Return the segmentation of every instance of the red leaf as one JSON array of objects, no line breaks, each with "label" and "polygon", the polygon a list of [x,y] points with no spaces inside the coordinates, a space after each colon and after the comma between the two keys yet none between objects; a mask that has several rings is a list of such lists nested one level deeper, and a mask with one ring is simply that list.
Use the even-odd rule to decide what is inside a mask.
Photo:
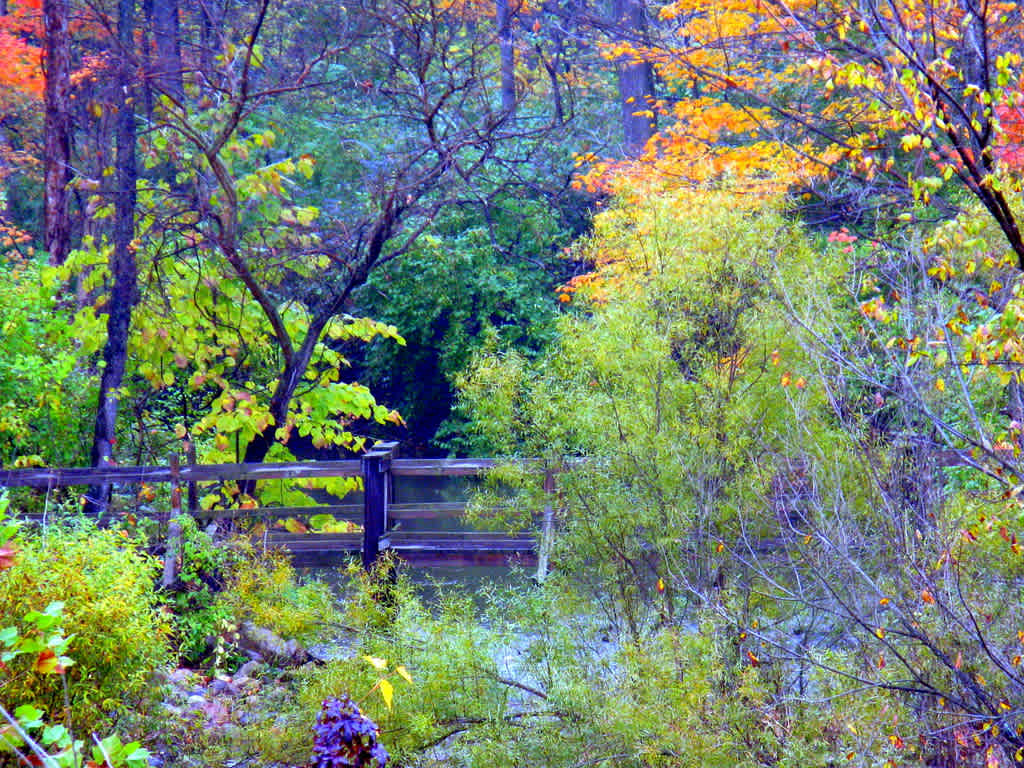
[{"label": "red leaf", "polygon": [[12,547],[2,546],[0,549],[0,571],[8,569],[12,567],[17,553],[17,549]]}]

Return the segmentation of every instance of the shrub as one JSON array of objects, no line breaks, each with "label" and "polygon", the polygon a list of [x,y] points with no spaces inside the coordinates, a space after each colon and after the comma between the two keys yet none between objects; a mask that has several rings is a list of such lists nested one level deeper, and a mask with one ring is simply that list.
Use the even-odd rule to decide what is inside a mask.
[{"label": "shrub", "polygon": [[209,639],[215,636],[232,619],[229,607],[217,603],[217,596],[223,586],[223,573],[232,555],[230,548],[215,543],[210,535],[199,528],[194,518],[183,514],[177,519],[182,529],[182,548],[177,590],[169,599],[169,606],[173,612],[173,636],[178,656],[183,663],[196,666],[207,656],[210,649]]},{"label": "shrub", "polygon": [[[89,523],[76,527],[52,526],[42,535],[19,537],[14,564],[0,576],[0,613],[5,624],[18,621],[40,606],[55,602],[64,602],[64,628],[71,640],[70,651],[76,663],[67,670],[67,692],[72,724],[78,732],[87,733],[142,699],[155,670],[168,659],[167,645],[168,629],[156,607],[158,602],[153,586],[157,563],[137,550],[113,530],[99,530]],[[52,714],[63,710],[65,693],[59,677],[28,671],[0,682],[0,700],[12,704],[31,704]]]},{"label": "shrub", "polygon": [[265,628],[282,638],[308,643],[321,639],[325,626],[338,621],[335,599],[327,585],[319,580],[301,584],[285,553],[277,552],[262,553],[247,540],[241,539],[233,543],[235,555],[226,569],[225,589],[218,599],[218,604],[225,607],[237,621],[248,621],[258,627]]},{"label": "shrub", "polygon": [[347,697],[337,698],[333,697],[324,701],[314,729],[315,736],[313,754],[313,762],[316,768],[340,768],[344,766],[369,766],[376,765],[381,768],[387,765],[389,757],[387,752],[377,739],[378,729],[372,720],[362,714],[358,706]]}]

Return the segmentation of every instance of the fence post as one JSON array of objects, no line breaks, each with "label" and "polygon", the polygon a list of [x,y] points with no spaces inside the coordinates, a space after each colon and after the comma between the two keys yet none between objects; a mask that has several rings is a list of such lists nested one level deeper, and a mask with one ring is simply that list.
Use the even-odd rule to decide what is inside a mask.
[{"label": "fence post", "polygon": [[551,549],[553,544],[554,505],[556,498],[556,488],[554,471],[550,466],[546,466],[543,486],[545,503],[543,511],[542,527],[538,551],[537,570],[533,579],[539,584],[543,583],[547,576]]},{"label": "fence post", "polygon": [[161,581],[161,588],[170,589],[178,579],[178,560],[182,550],[183,530],[178,518],[181,514],[180,464],[178,455],[173,455],[170,460],[171,480],[171,506],[168,521],[167,541],[165,550],[163,575]]},{"label": "fence post", "polygon": [[[187,507],[190,514],[194,517],[197,513],[199,508],[197,483],[193,480],[190,480],[187,485]],[[190,469],[194,470],[196,463],[196,453],[195,446],[190,436],[189,439],[185,442],[186,460]]]},{"label": "fence post", "polygon": [[372,567],[379,555],[381,547],[381,541],[387,530],[387,512],[390,501],[391,490],[390,464],[397,442],[378,443],[362,457],[362,473],[364,488],[364,512],[362,556],[362,565],[367,571]]}]

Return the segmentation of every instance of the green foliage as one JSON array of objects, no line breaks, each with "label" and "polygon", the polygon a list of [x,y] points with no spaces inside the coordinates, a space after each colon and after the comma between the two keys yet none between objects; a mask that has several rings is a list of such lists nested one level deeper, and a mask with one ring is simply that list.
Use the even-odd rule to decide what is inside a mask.
[{"label": "green foliage", "polygon": [[173,614],[174,634],[180,659],[186,664],[197,665],[210,654],[210,643],[233,618],[229,607],[216,601],[223,583],[224,573],[232,559],[232,551],[222,544],[215,543],[211,535],[198,527],[195,518],[183,514],[177,519],[182,529],[182,549],[179,575],[180,586],[169,599]]},{"label": "green foliage", "polygon": [[[763,501],[775,477],[794,462],[834,463],[840,444],[825,415],[823,382],[812,377],[812,365],[794,339],[777,304],[776,271],[802,276],[806,290],[825,266],[796,229],[771,210],[748,214],[730,207],[728,195],[706,195],[701,217],[676,217],[679,202],[671,197],[652,198],[611,209],[597,218],[587,253],[600,262],[612,253],[620,266],[602,293],[595,292],[587,314],[564,317],[559,342],[534,365],[518,355],[495,350],[480,356],[462,383],[464,401],[476,419],[471,425],[508,452],[557,457],[586,457],[558,474],[563,528],[556,544],[556,561],[594,595],[610,595],[615,622],[637,636],[649,621],[671,621],[680,599],[709,595],[725,576],[715,548],[742,522],[751,535],[778,525]],[[495,477],[496,481],[521,485],[525,478],[536,492],[541,479],[516,477],[514,468]],[[801,413],[804,433],[792,431],[788,418]],[[536,509],[537,496],[530,495],[519,508]]]},{"label": "green foliage", "polygon": [[363,312],[401,328],[407,346],[375,343],[353,359],[367,382],[403,415],[415,445],[430,444],[466,455],[489,455],[494,448],[485,441],[464,435],[462,413],[450,411],[454,398],[453,381],[484,343],[518,350],[532,358],[554,338],[558,312],[554,290],[566,265],[555,254],[567,235],[546,202],[525,200],[496,205],[490,225],[468,212],[449,213],[438,222],[402,258],[374,274],[357,297]]},{"label": "green foliage", "polygon": [[[532,765],[566,768],[584,763],[640,766],[778,766],[788,768],[823,768],[856,758],[859,764],[878,764],[901,755],[890,736],[909,733],[910,718],[894,695],[880,693],[845,699],[843,687],[805,662],[775,658],[711,612],[697,614],[686,625],[660,629],[625,642],[609,638],[601,616],[580,612],[580,605],[566,600],[566,582],[555,579],[533,594],[492,592],[472,599],[460,593],[444,592],[430,611],[399,580],[391,596],[402,595],[386,625],[360,622],[380,596],[380,583],[359,577],[351,584],[348,656],[300,673],[295,707],[282,713],[290,725],[261,740],[264,759],[296,762],[308,747],[298,728],[317,714],[325,695],[349,695],[381,729],[382,740],[397,763],[495,768]],[[378,695],[380,673],[400,659],[412,679],[390,674],[392,700]],[[856,654],[836,651],[818,661],[835,667],[859,664]],[[764,658],[752,664],[746,651],[754,647]],[[800,699],[785,695],[798,686]]]},{"label": "green foliage", "polygon": [[300,582],[286,555],[274,552],[260,553],[250,543],[241,541],[235,542],[233,563],[227,568],[224,591],[218,596],[217,604],[226,607],[235,621],[248,621],[258,627],[268,629],[283,640],[293,639],[306,644],[323,640],[328,629],[340,622],[335,598],[326,584],[320,581]]},{"label": "green foliage", "polygon": [[[52,523],[42,534],[18,537],[18,556],[0,580],[0,616],[37,616],[31,612],[40,604],[63,604],[63,628],[73,642],[71,652],[75,661],[66,674],[71,726],[86,733],[144,699],[150,689],[154,670],[167,661],[167,629],[158,611],[153,584],[156,564],[113,530],[98,530],[88,523],[72,526]],[[0,682],[0,696],[4,701],[31,704],[52,716],[64,710],[65,692],[59,679],[36,669]]]},{"label": "green foliage", "polygon": [[91,397],[90,381],[80,368],[81,346],[74,330],[69,324],[69,310],[59,302],[52,287],[42,278],[46,269],[34,260],[14,254],[0,254],[0,305],[4,308],[0,328],[4,354],[0,358],[0,462],[6,466],[36,463],[66,466],[85,463],[81,437],[89,425],[87,411]]},{"label": "green foliage", "polygon": [[[49,768],[76,768],[81,765],[87,751],[83,740],[74,738],[67,725],[47,721],[44,711],[31,704],[22,704],[14,709],[13,715],[0,704],[0,714],[5,722],[0,722],[0,754],[14,752],[23,764],[37,764]],[[23,629],[13,626],[0,630],[0,641],[5,649],[0,657],[5,676],[12,677],[19,675],[18,657],[28,656],[32,663],[25,669],[33,674],[63,676],[73,660],[63,655],[73,638],[66,636],[60,625],[63,619],[63,603],[53,602],[43,612],[31,611],[25,616]],[[115,733],[100,741],[93,733],[92,764],[106,768],[141,768],[148,765],[149,753],[137,742],[124,745]],[[65,709],[64,721],[70,723],[71,713]]]},{"label": "green foliage", "polygon": [[261,551],[244,535],[219,542],[198,527],[194,519],[187,515],[177,518],[184,531],[179,581],[169,599],[180,660],[191,667],[211,662],[217,668],[234,653],[235,664],[240,658],[233,651],[233,637],[242,622],[250,622],[258,628],[269,630],[282,639],[309,643],[322,640],[326,629],[338,621],[335,599],[326,585],[318,581],[300,583],[296,572],[282,553]]}]

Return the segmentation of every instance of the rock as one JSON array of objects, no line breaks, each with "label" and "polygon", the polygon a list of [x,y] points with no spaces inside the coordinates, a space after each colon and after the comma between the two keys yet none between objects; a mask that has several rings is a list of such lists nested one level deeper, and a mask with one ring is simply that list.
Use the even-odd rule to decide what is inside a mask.
[{"label": "rock", "polygon": [[238,669],[235,676],[236,684],[242,684],[238,681],[242,678],[254,678],[263,666],[258,660],[250,660],[241,665]]},{"label": "rock", "polygon": [[302,665],[312,660],[310,654],[294,640],[284,640],[268,629],[256,626],[249,622],[243,622],[239,631],[238,646],[244,651],[254,651],[271,663],[282,667]]},{"label": "rock", "polygon": [[250,695],[260,688],[260,682],[249,677],[241,676],[236,676],[234,680],[234,684],[241,694]]},{"label": "rock", "polygon": [[190,708],[195,709],[202,709],[206,705],[207,701],[203,695],[193,694],[188,697],[187,703]]},{"label": "rock", "polygon": [[312,659],[321,664],[325,664],[331,661],[351,656],[350,649],[335,645],[322,643],[320,644],[312,645],[308,648],[308,652]]},{"label": "rock", "polygon": [[183,687],[189,686],[195,674],[193,670],[186,668],[177,668],[165,674],[167,682],[173,685]]},{"label": "rock", "polygon": [[230,710],[227,704],[220,700],[213,700],[211,701],[206,701],[200,709],[208,720],[208,726],[221,726],[228,722],[230,715]]},{"label": "rock", "polygon": [[229,679],[221,678],[216,678],[210,684],[207,690],[209,694],[234,697],[238,696],[240,691],[236,684]]}]

